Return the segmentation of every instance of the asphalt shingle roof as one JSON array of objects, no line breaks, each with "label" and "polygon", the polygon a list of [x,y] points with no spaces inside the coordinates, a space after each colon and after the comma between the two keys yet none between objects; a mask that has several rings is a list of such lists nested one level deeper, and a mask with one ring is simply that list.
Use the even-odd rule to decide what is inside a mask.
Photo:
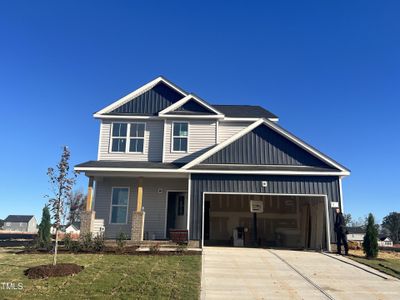
[{"label": "asphalt shingle roof", "polygon": [[327,168],[316,167],[308,166],[310,167],[300,166],[302,167],[294,166],[270,165],[247,165],[233,164],[229,165],[209,164],[198,164],[189,169],[196,170],[210,170],[229,171],[233,170],[250,171],[298,171],[321,172],[331,172],[335,169]]},{"label": "asphalt shingle roof", "polygon": [[10,215],[3,221],[6,222],[22,222],[26,223],[30,221],[34,216],[32,215]]},{"label": "asphalt shingle roof", "polygon": [[365,234],[366,231],[365,230],[363,227],[348,227],[346,228],[349,233],[352,234]]},{"label": "asphalt shingle roof", "polygon": [[214,108],[222,113],[227,117],[254,118],[278,118],[278,117],[269,111],[260,106],[246,105],[212,105]]},{"label": "asphalt shingle roof", "polygon": [[88,161],[77,165],[74,167],[93,167],[116,168],[142,168],[167,169],[176,169],[180,168],[183,164],[173,163],[150,162],[142,161],[108,161],[102,160],[100,161]]}]

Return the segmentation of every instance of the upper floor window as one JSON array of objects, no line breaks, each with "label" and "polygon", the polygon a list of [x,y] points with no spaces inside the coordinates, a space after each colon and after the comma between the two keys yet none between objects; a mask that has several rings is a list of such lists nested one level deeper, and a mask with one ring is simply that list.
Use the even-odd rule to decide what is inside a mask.
[{"label": "upper floor window", "polygon": [[144,148],[144,140],[145,124],[143,123],[131,123],[130,126],[130,141],[129,152],[131,152],[142,153]]},{"label": "upper floor window", "polygon": [[127,125],[129,124],[123,123],[113,123],[112,130],[112,142],[111,151],[114,152],[126,152],[126,146],[127,138],[126,140],[127,134]]},{"label": "upper floor window", "polygon": [[188,148],[188,122],[173,122],[173,130],[172,128],[173,133],[173,137],[172,148],[173,152],[187,152]]},{"label": "upper floor window", "polygon": [[112,126],[111,149],[111,152],[121,152],[144,153],[144,141],[145,127],[145,123],[113,123]]}]

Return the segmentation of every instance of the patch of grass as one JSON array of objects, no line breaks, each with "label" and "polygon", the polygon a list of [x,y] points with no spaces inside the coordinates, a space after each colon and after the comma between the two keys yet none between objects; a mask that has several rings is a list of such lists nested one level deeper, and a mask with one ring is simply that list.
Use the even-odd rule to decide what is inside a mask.
[{"label": "patch of grass", "polygon": [[398,257],[394,255],[390,255],[382,253],[378,258],[374,259],[368,259],[360,255],[356,255],[353,253],[354,254],[348,257],[358,262],[366,265],[382,272],[400,279],[400,257]]},{"label": "patch of grass", "polygon": [[[84,266],[84,270],[75,276],[61,277],[56,277],[45,279],[28,279],[23,273],[26,268],[38,265],[52,263],[52,255],[34,254],[16,254],[0,252],[0,299],[62,299],[66,298],[73,299],[77,298],[122,299],[152,299],[156,298],[181,299],[195,299],[199,298],[201,256],[197,255],[191,256],[141,256],[119,255],[87,254],[60,254],[57,259],[61,263],[74,263]],[[8,290],[3,288],[3,282],[10,282],[15,284],[22,283],[23,289]]]}]

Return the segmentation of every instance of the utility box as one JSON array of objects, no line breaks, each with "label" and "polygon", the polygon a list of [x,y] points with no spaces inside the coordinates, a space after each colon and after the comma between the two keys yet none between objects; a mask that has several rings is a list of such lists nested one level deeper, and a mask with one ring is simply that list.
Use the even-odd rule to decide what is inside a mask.
[{"label": "utility box", "polygon": [[233,230],[233,246],[236,247],[243,247],[244,245],[244,236],[245,232],[244,231],[244,227],[238,227]]}]

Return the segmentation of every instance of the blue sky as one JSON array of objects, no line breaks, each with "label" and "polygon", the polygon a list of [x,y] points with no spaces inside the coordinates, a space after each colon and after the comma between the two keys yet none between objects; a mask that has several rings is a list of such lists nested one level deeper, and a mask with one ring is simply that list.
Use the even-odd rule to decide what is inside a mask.
[{"label": "blue sky", "polygon": [[[352,173],[343,183],[346,211],[359,218],[372,211],[379,220],[390,211],[400,210],[400,175],[400,120],[400,39],[400,1],[263,1],[259,3],[227,1],[187,3],[183,1],[151,1],[146,4],[134,4],[129,1],[0,1],[0,92],[1,110],[0,135],[2,139],[0,150],[0,219],[12,214],[35,214],[39,219],[49,188],[46,175],[47,167],[56,165],[63,145],[68,145],[72,152],[72,165],[96,158],[99,123],[91,117],[93,113],[159,75],[163,75],[186,90],[194,92],[211,103],[261,105],[279,116],[281,125],[351,169]],[[81,174],[76,187],[86,187],[87,180]]]}]

